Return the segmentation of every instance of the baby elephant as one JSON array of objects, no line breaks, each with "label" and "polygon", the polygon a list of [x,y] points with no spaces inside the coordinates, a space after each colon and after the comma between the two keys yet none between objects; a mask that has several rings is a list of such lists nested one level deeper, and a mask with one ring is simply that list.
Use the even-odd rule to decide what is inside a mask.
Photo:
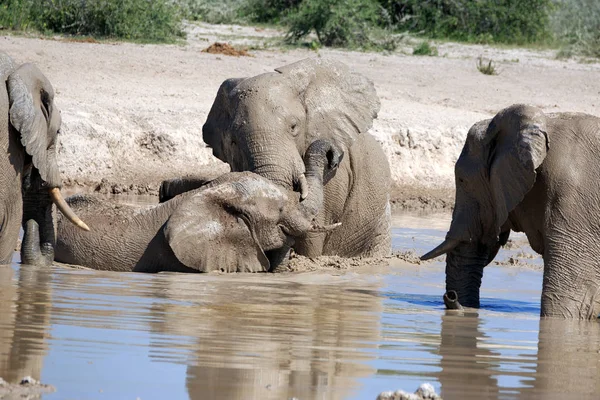
[{"label": "baby elephant", "polygon": [[[155,207],[147,209],[113,203],[89,196],[73,196],[66,200],[75,211],[94,223],[92,232],[84,232],[65,222],[64,218],[58,220],[55,261],[81,265],[101,270],[156,272],[162,271],[203,272],[218,270],[229,272],[252,272],[273,270],[282,260],[295,239],[309,232],[333,229],[337,224],[325,227],[313,225],[313,219],[322,205],[324,179],[328,180],[334,167],[328,161],[336,151],[327,141],[316,141],[308,150],[305,158],[308,182],[312,196],[299,203],[299,194],[281,188],[266,179],[250,172],[228,173],[195,190],[189,191]],[[35,220],[27,221],[23,245],[28,248],[29,254],[40,250]]]}]

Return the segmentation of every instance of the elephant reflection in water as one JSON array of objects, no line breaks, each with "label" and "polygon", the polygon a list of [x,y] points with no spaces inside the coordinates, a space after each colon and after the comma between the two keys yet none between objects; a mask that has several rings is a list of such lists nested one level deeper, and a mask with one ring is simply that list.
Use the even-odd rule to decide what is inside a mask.
[{"label": "elephant reflection in water", "polygon": [[476,313],[469,315],[459,315],[455,312],[451,311],[442,316],[441,333],[441,341],[439,350],[441,371],[438,376],[441,386],[441,395],[445,400],[471,398],[465,395],[467,391],[476,398],[488,398],[493,399],[498,398],[498,382],[496,378],[498,363],[493,361],[498,355],[487,347],[479,345],[487,338],[480,329],[481,322]]},{"label": "elephant reflection in water", "polygon": [[541,398],[597,398],[600,391],[600,357],[598,353],[600,349],[600,325],[596,322],[568,321],[553,319],[542,319],[539,324],[539,332],[536,378],[532,389],[534,394]]},{"label": "elephant reflection in water", "polygon": [[[502,354],[485,345],[488,336],[483,333],[482,320],[475,315],[459,315],[451,311],[442,317],[440,356],[441,371],[438,376],[441,386],[441,396],[446,400],[472,398],[480,399],[485,398],[495,399],[507,395],[518,398],[538,398],[542,399],[563,398],[596,398],[600,390],[600,381],[597,376],[600,369],[600,358],[598,354],[600,347],[600,325],[596,323],[550,319],[542,319],[539,324],[537,359],[528,355],[520,355],[524,358],[531,359],[531,364],[535,364],[535,371],[522,368],[512,373],[502,366]],[[499,375],[514,375],[528,379],[521,379],[522,388],[502,388],[498,380]]]},{"label": "elephant reflection in water", "polygon": [[[30,376],[39,381],[44,360],[47,350],[47,328],[50,323],[51,304],[50,283],[50,273],[34,268],[20,268],[17,272],[10,266],[1,266],[0,271],[0,377],[11,383],[17,383],[25,376]],[[18,277],[16,285],[13,281],[16,273]]]},{"label": "elephant reflection in water", "polygon": [[[335,399],[349,397],[358,387],[357,380],[376,373],[375,369],[365,364],[374,358],[373,353],[360,351],[356,348],[376,347],[380,331],[381,299],[375,294],[376,284],[353,291],[347,286],[305,284],[276,281],[267,286],[257,280],[192,282],[188,279],[182,280],[175,276],[168,286],[169,290],[157,289],[158,295],[170,297],[170,293],[180,301],[190,301],[187,305],[179,303],[156,302],[153,310],[156,314],[152,329],[166,335],[178,335],[197,338],[191,346],[194,354],[188,363],[186,384],[191,399],[284,399],[293,397],[304,398]],[[202,305],[198,305],[198,285],[203,287]],[[185,299],[185,293],[190,293],[190,299]]]}]

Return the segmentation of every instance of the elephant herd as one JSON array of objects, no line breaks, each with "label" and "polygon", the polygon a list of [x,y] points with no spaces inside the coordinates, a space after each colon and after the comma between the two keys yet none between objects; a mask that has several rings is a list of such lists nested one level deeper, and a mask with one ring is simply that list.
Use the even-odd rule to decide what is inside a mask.
[{"label": "elephant herd", "polygon": [[[54,89],[34,64],[16,65],[10,57],[0,51],[0,76],[5,83],[0,91],[1,167],[0,216],[0,262],[9,263],[21,228],[25,230],[20,252],[23,264],[48,265],[56,260],[103,270],[152,272],[167,271],[192,272],[273,272],[288,262],[291,249],[304,256],[381,257],[391,253],[390,170],[385,153],[368,131],[381,106],[372,82],[339,62],[321,57],[306,59],[254,77],[229,79],[221,84],[202,130],[204,142],[212,148],[214,156],[229,164],[232,172],[216,177],[196,176],[162,182],[159,205],[145,210],[79,194],[63,200],[56,156],[57,137],[61,124],[60,113],[54,103]],[[444,242],[421,258],[425,260],[446,254],[446,303],[448,307],[478,307],[483,270],[507,241],[511,230],[525,233],[533,249],[544,257],[541,315],[586,319],[597,318],[600,310],[600,117],[576,113],[545,113],[535,107],[519,104],[501,110],[494,118],[473,124],[455,167],[456,197],[451,225]],[[53,214],[54,204],[62,214]]]}]

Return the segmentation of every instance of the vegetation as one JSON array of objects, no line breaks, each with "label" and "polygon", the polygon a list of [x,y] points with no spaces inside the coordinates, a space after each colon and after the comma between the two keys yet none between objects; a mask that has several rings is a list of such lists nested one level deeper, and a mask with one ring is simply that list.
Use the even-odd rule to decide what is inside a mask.
[{"label": "vegetation", "polygon": [[414,55],[438,56],[438,51],[436,47],[430,45],[429,42],[425,41],[421,42],[418,46],[413,49],[413,55]]},{"label": "vegetation", "polygon": [[[334,0],[0,0],[0,27],[15,30],[33,30],[45,33],[58,33],[151,42],[172,42],[183,35],[181,25],[182,19],[204,21],[212,23],[269,24],[287,27],[286,41],[305,44],[313,48],[324,46],[394,50],[398,33],[410,32],[414,35],[435,39],[447,39],[480,43],[531,44],[553,44],[561,47],[559,58],[577,54],[592,57],[600,57],[600,1],[594,0]],[[430,43],[424,42],[414,49],[415,54],[428,54]]]},{"label": "vegetation", "polygon": [[180,24],[181,18],[179,7],[169,0],[3,0],[0,6],[0,25],[6,28],[17,30],[24,30],[33,29],[43,32],[51,32],[78,35],[87,35],[104,38],[120,38],[129,40],[159,42],[170,42],[183,35]]},{"label": "vegetation", "polygon": [[489,75],[498,75],[498,71],[494,63],[491,59],[486,63],[481,56],[479,57],[478,58],[477,64],[477,68],[482,74]]},{"label": "vegetation", "polygon": [[573,54],[580,54],[593,57],[600,57],[600,2],[596,0],[557,0],[556,10],[551,19],[552,28],[558,41],[564,46],[557,56],[562,58],[567,57]]}]

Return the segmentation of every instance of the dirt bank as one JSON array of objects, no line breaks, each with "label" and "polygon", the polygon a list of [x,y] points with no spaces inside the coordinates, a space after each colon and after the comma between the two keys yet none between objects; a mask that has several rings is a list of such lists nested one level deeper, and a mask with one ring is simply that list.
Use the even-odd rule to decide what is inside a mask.
[{"label": "dirt bank", "polygon": [[[59,163],[67,185],[82,191],[97,190],[104,193],[155,194],[159,180],[194,173],[202,168],[227,170],[226,166],[213,157],[201,139],[201,129],[220,83],[226,78],[255,75],[303,58],[318,55],[314,51],[299,49],[288,50],[272,46],[279,33],[273,30],[231,26],[189,25],[188,41],[182,45],[145,45],[126,43],[75,42],[58,38],[51,40],[10,36],[0,36],[0,48],[10,54],[19,62],[31,61],[37,63],[54,84],[63,119]],[[393,198],[399,207],[416,209],[431,208],[446,208],[452,203],[453,165],[459,153],[469,126],[512,103],[525,102],[541,107],[547,111],[580,111],[599,115],[600,64],[554,60],[554,52],[469,46],[449,43],[438,45],[439,57],[419,57],[410,55],[413,45],[409,41],[392,54],[369,53],[322,49],[318,54],[334,57],[350,65],[374,81],[382,103],[381,111],[371,132],[380,141],[391,163],[394,188]],[[249,47],[253,57],[234,57],[201,51],[216,41],[228,42],[236,48]],[[496,76],[485,76],[476,70],[476,59],[481,55],[495,59],[501,72]]]}]

